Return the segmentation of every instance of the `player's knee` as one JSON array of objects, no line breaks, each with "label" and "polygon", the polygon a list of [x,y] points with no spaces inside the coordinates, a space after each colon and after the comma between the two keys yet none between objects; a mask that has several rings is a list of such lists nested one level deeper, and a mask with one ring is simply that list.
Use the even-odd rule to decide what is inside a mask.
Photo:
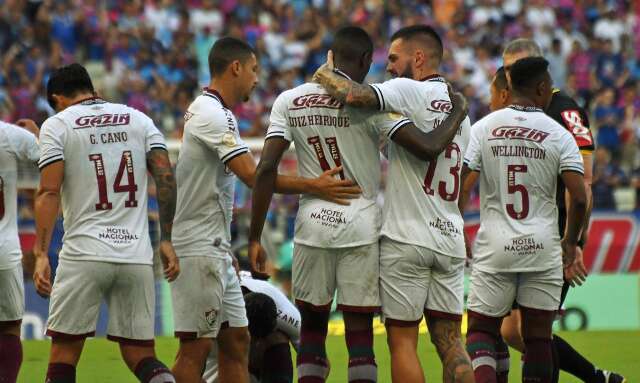
[{"label": "player's knee", "polygon": [[229,328],[222,330],[218,338],[218,343],[220,352],[219,357],[223,357],[232,360],[245,360],[248,358],[248,354],[251,338],[247,327],[240,328]]},{"label": "player's knee", "polygon": [[507,322],[502,325],[500,333],[505,342],[510,346],[513,347],[522,343],[520,332],[518,326],[510,322]]},{"label": "player's knee", "polygon": [[275,330],[271,333],[264,339],[265,345],[266,348],[274,346],[281,344],[289,344],[289,339],[287,335],[280,331]]},{"label": "player's knee", "polygon": [[522,323],[522,336],[523,340],[532,339],[551,339],[552,335],[552,328],[555,312],[551,311],[533,309],[521,307]]},{"label": "player's knee", "polygon": [[416,350],[418,339],[418,331],[416,327],[410,326],[388,325],[386,326],[387,334],[387,343],[391,352],[393,353],[400,352],[407,350]]},{"label": "player's knee", "polygon": [[19,337],[21,332],[21,322],[10,322],[12,323],[4,322],[0,322],[0,334],[12,335],[17,336]]},{"label": "player's knee", "polygon": [[469,312],[468,321],[468,332],[483,332],[493,336],[497,338],[500,334],[500,326],[501,322],[500,318],[496,318],[473,312]]},{"label": "player's knee", "polygon": [[139,362],[147,358],[155,358],[155,351],[154,346],[143,346],[120,343],[120,349],[121,355],[124,361],[129,368],[133,371]]},{"label": "player's knee", "polygon": [[213,345],[213,338],[200,338],[198,339],[193,339],[189,340],[183,339],[180,340],[180,348],[179,353],[180,357],[200,361],[204,361],[211,350]]},{"label": "player's knee", "polygon": [[346,331],[359,331],[372,329],[373,323],[373,313],[363,313],[347,312],[343,312],[343,318],[345,325]]}]

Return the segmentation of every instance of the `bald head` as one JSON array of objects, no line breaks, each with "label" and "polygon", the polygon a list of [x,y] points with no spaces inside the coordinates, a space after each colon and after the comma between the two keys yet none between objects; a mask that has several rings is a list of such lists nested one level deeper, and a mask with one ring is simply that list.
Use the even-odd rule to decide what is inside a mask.
[{"label": "bald head", "polygon": [[507,44],[503,52],[503,59],[504,65],[507,69],[517,61],[523,58],[530,57],[543,57],[542,51],[539,45],[532,39],[521,38],[512,41]]}]

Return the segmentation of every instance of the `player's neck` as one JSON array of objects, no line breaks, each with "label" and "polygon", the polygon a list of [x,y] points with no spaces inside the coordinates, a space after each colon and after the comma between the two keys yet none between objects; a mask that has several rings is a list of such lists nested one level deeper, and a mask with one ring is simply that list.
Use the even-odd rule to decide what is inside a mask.
[{"label": "player's neck", "polygon": [[413,75],[413,79],[417,81],[422,81],[425,79],[431,78],[432,77],[438,75],[438,73],[436,69],[421,67],[423,68],[418,68],[414,71]]},{"label": "player's neck", "polygon": [[63,102],[59,104],[60,108],[55,111],[60,112],[71,106],[75,105],[87,100],[92,99],[98,97],[92,92],[83,92],[77,94],[70,98],[65,98]]},{"label": "player's neck", "polygon": [[536,108],[541,107],[535,104],[535,102],[529,98],[521,95],[513,94],[511,95],[510,104],[512,105],[516,105],[524,107],[532,107]]},{"label": "player's neck", "polygon": [[241,101],[238,96],[232,83],[223,79],[212,79],[207,89],[208,89],[217,93],[225,107],[232,108],[234,107]]}]

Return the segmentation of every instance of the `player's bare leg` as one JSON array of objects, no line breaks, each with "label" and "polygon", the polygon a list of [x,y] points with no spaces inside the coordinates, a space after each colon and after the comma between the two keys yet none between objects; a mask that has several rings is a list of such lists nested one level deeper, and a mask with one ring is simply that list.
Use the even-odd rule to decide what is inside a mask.
[{"label": "player's bare leg", "polygon": [[180,339],[180,344],[174,365],[171,369],[178,383],[200,383],[201,379],[202,371],[206,362],[207,356],[211,350],[213,342],[213,338],[200,338],[196,339]]},{"label": "player's bare leg", "polygon": [[71,382],[75,382],[76,368],[85,342],[85,338],[79,339],[69,339],[62,337],[52,336],[52,343],[50,352],[49,363],[45,383]]},{"label": "player's bare leg", "polygon": [[418,334],[418,325],[413,325],[405,326],[387,323],[386,325],[387,335],[387,342],[390,350],[391,358],[391,364],[392,382],[401,383],[401,382],[414,383],[424,383],[424,373],[417,354]]},{"label": "player's bare leg", "polygon": [[348,378],[349,382],[359,382],[361,383],[377,381],[377,367],[373,347],[373,313],[363,313],[343,311],[343,317],[345,325],[345,339],[349,355],[348,372]]},{"label": "player's bare leg", "polygon": [[520,333],[521,323],[521,317],[519,309],[512,309],[510,315],[504,318],[501,327],[500,332],[502,337],[507,344],[511,347],[522,353],[523,353],[525,346]]},{"label": "player's bare leg", "polygon": [[248,360],[249,356],[250,336],[247,327],[223,327],[218,335],[217,339],[219,350],[218,357],[219,379],[220,383],[249,383]]},{"label": "player's bare leg", "polygon": [[20,338],[21,321],[16,321],[12,322],[0,322],[0,382],[15,383],[17,379],[18,374],[22,361],[22,346]]},{"label": "player's bare leg", "polygon": [[461,329],[461,321],[441,318],[427,317],[427,323],[432,343],[434,344],[443,365],[443,382],[447,383],[451,382],[462,383],[474,383],[474,378],[473,369],[468,355],[462,342]]},{"label": "player's bare leg", "polygon": [[522,374],[523,378],[523,382],[536,382],[543,383],[552,382],[554,378],[553,367],[554,360],[552,342],[552,326],[556,311],[540,310],[522,307],[520,308],[522,320],[521,329],[525,346],[524,362]]}]

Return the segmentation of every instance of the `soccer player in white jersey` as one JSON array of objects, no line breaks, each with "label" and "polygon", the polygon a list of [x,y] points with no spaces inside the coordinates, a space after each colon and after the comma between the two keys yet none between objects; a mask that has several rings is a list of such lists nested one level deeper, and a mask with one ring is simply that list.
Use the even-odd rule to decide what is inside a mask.
[{"label": "soccer player in white jersey", "polygon": [[[530,57],[518,61],[510,67],[510,106],[492,113],[474,124],[469,147],[465,155],[464,175],[480,179],[481,211],[481,224],[475,244],[468,305],[469,323],[467,346],[473,363],[476,382],[496,382],[496,365],[494,345],[499,335],[502,318],[510,312],[514,299],[518,304],[522,318],[522,333],[525,346],[523,373],[523,382],[553,382],[552,323],[559,305],[563,280],[563,265],[571,265],[575,259],[576,246],[583,226],[586,208],[586,194],[584,189],[582,158],[573,136],[544,112],[551,99],[552,87],[547,61],[540,57]],[[555,201],[558,174],[562,179],[570,195],[568,222],[561,241],[557,227],[558,211]]]},{"label": "soccer player in white jersey", "polygon": [[22,360],[22,348],[20,338],[21,323],[24,311],[24,292],[22,260],[22,254],[18,235],[17,198],[17,170],[19,161],[37,162],[39,158],[39,151],[36,136],[21,127],[0,121],[0,382],[15,383],[17,378]]},{"label": "soccer player in white jersey", "polygon": [[[211,82],[186,110],[184,135],[176,170],[178,189],[178,204],[173,235],[176,251],[181,261],[182,274],[171,286],[174,314],[175,334],[181,341],[173,370],[178,381],[199,383],[206,359],[215,337],[219,350],[219,370],[221,382],[247,382],[249,378],[247,367],[249,340],[244,302],[230,254],[230,227],[232,216],[235,176],[248,186],[253,186],[256,166],[248,147],[240,137],[236,120],[230,109],[248,99],[257,82],[258,64],[253,49],[246,42],[230,37],[224,37],[215,42],[209,54]],[[338,169],[327,171],[321,178],[312,180],[295,177],[278,177],[279,191],[294,194],[313,192],[343,203],[351,196],[359,196],[359,188],[350,181],[337,181],[332,176]]]},{"label": "soccer player in white jersey", "polygon": [[[266,281],[252,278],[251,273],[246,270],[239,273],[241,287],[245,302],[251,337],[251,341],[249,361],[249,369],[252,381],[285,382],[291,382],[293,378],[293,370],[291,354],[291,345],[297,350],[300,336],[300,327],[301,319],[299,311],[277,287]],[[214,345],[208,357],[203,378],[206,383],[218,383],[217,360],[217,349]]]},{"label": "soccer player in white jersey", "polygon": [[[118,342],[124,361],[141,382],[150,383],[176,382],[171,373],[155,356],[154,344],[155,290],[152,249],[148,231],[147,192],[147,171],[152,174],[157,187],[161,230],[160,250],[166,278],[172,282],[179,273],[179,264],[171,243],[171,231],[176,200],[176,186],[163,137],[149,117],[125,105],[109,103],[96,96],[91,80],[85,68],[77,63],[53,71],[47,85],[47,95],[50,105],[58,112],[43,123],[40,135],[41,156],[39,163],[41,175],[35,210],[36,232],[34,283],[39,294],[51,297],[47,330],[52,342],[46,383],[75,382],[76,367],[86,338],[94,334],[101,303],[106,302],[109,314],[107,333],[108,339]],[[61,199],[65,231],[59,264],[53,286],[50,282],[50,267],[47,254]]]},{"label": "soccer player in white jersey", "polygon": [[[294,241],[293,286],[294,296],[302,315],[301,349],[297,358],[299,382],[324,380],[328,372],[325,348],[329,310],[336,289],[338,307],[343,313],[346,341],[349,354],[349,381],[370,382],[378,379],[373,350],[372,318],[380,305],[378,284],[380,269],[379,251],[380,209],[376,203],[380,185],[379,141],[382,134],[403,148],[412,161],[423,163],[438,156],[457,134],[466,114],[464,99],[459,95],[456,106],[449,103],[446,84],[442,83],[450,116],[442,114],[442,128],[426,133],[418,129],[407,119],[401,116],[349,107],[333,98],[318,83],[308,83],[281,94],[275,101],[253,196],[250,255],[255,260],[261,253],[259,240],[273,190],[273,181],[281,156],[291,142],[295,143],[299,169],[303,175],[317,175],[334,164],[343,166],[344,172],[340,177],[352,178],[362,187],[363,195],[346,208],[312,198],[302,198],[297,217]],[[345,27],[335,34],[332,50],[335,54],[338,76],[346,81],[362,82],[369,69],[374,44],[365,31],[356,27]]]},{"label": "soccer player in white jersey", "polygon": [[[394,143],[389,146],[389,166],[381,235],[380,256],[380,281],[382,308],[390,348],[392,377],[394,382],[424,382],[424,376],[417,354],[418,326],[424,314],[434,344],[443,363],[443,382],[471,382],[473,378],[470,362],[461,340],[461,323],[463,308],[463,287],[465,248],[463,234],[463,220],[457,207],[462,159],[468,140],[470,125],[467,118],[451,142],[442,153],[430,161],[422,161]],[[409,119],[425,132],[438,131],[438,127],[453,110],[445,80],[437,74],[443,53],[442,41],[430,26],[417,25],[400,29],[392,36],[388,56],[387,70],[396,78],[380,84],[367,85],[348,80],[334,72],[331,58],[314,76],[337,100],[351,106],[400,113]]]}]

